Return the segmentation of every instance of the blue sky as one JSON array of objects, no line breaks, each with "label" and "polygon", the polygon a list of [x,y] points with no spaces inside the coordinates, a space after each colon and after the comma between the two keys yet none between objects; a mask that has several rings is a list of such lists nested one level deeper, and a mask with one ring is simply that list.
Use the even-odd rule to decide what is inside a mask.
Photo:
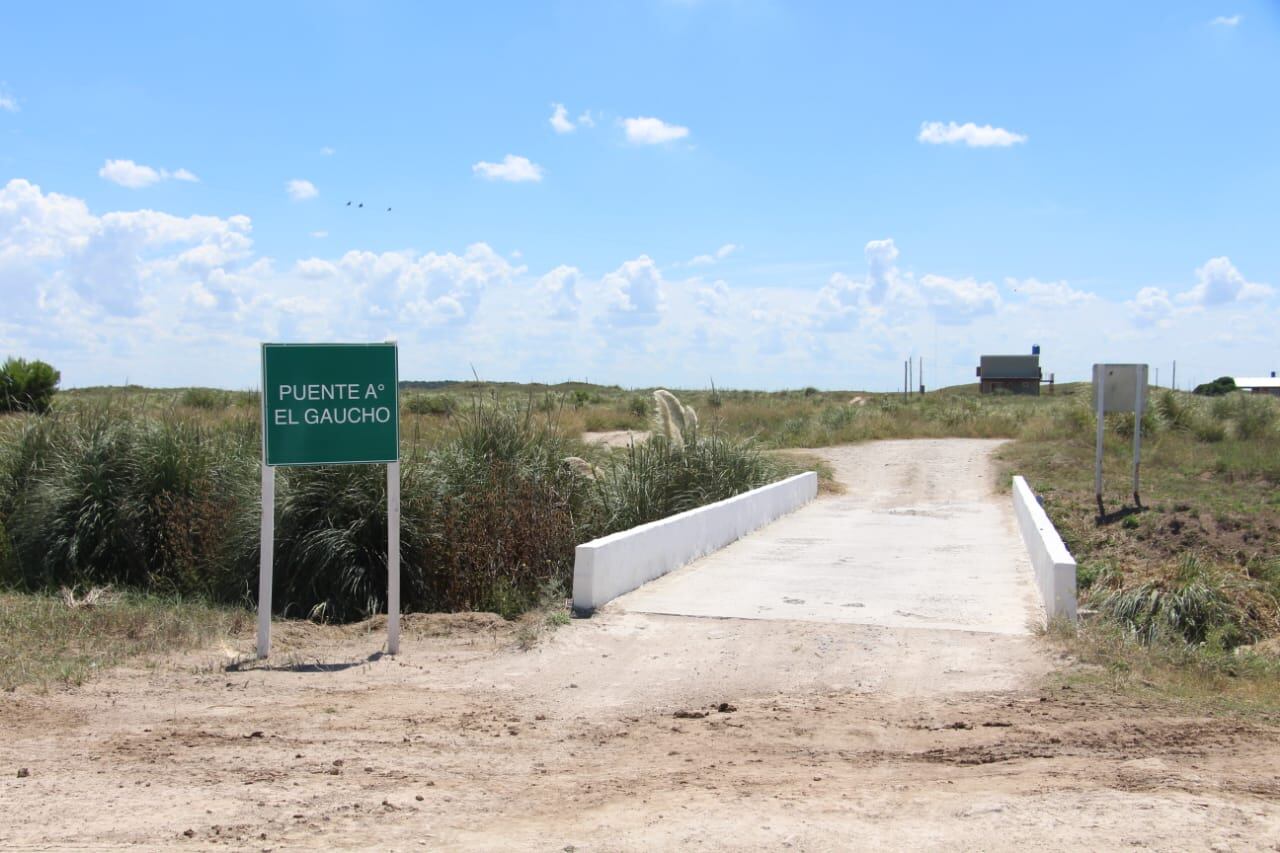
[{"label": "blue sky", "polygon": [[1044,346],[1046,370],[1082,379],[1094,360],[1180,361],[1180,380],[1278,369],[1280,141],[1280,3],[892,4],[656,1],[465,4],[24,4],[5,11],[12,38],[0,58],[0,292],[13,310],[0,317],[0,351],[44,358],[63,369],[66,384],[253,385],[259,340],[399,338],[405,378],[465,377],[473,364],[486,378],[555,381],[572,377],[634,385],[893,388],[907,355],[924,356],[929,384],[968,381],[979,354]]}]

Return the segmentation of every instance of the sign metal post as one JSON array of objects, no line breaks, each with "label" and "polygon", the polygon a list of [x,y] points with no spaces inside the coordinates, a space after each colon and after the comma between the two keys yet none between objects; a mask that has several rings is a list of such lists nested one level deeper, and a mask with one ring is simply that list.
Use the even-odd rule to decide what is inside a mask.
[{"label": "sign metal post", "polygon": [[400,615],[400,463],[396,461],[387,464],[387,486],[388,506],[387,510],[388,530],[388,599],[387,603],[388,621],[388,654],[397,655],[399,650]]},{"label": "sign metal post", "polygon": [[270,652],[270,624],[272,603],[274,532],[274,504],[275,470],[263,462],[261,466],[261,514],[260,567],[258,611],[257,656],[262,659],[268,657]]},{"label": "sign metal post", "polygon": [[1102,475],[1105,426],[1105,383],[1099,381],[1100,365],[1094,365],[1094,385],[1096,396],[1096,439],[1095,462],[1095,494],[1100,518],[1105,515],[1102,492],[1103,488],[1103,480]]},{"label": "sign metal post", "polygon": [[395,342],[372,344],[262,344],[262,407],[263,457],[261,469],[261,532],[257,656],[269,657],[273,575],[275,467],[283,466],[358,464],[387,464],[388,582],[388,654],[398,654],[400,619],[400,476],[398,388],[398,349]]},{"label": "sign metal post", "polygon": [[1141,508],[1139,481],[1142,422],[1145,398],[1147,374],[1146,365],[1143,365],[1141,370],[1134,370],[1135,390],[1135,417],[1133,441],[1132,480],[1132,493],[1135,506]]}]

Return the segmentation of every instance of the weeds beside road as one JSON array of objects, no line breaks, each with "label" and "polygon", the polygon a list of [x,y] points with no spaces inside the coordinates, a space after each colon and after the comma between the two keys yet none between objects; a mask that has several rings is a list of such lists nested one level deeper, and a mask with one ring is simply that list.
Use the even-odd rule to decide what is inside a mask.
[{"label": "weeds beside road", "polygon": [[[486,609],[513,616],[565,592],[576,542],[735,493],[786,473],[797,461],[761,451],[904,437],[1001,437],[1015,439],[1000,452],[1006,470],[1026,476],[1080,564],[1081,604],[1101,613],[1083,626],[1077,652],[1120,680],[1160,682],[1151,672],[1214,673],[1202,683],[1231,686],[1270,676],[1266,665],[1239,661],[1269,658],[1268,645],[1280,632],[1280,438],[1277,401],[1238,393],[1212,399],[1154,389],[1143,425],[1142,509],[1097,523],[1092,491],[1093,418],[1087,385],[1065,385],[1040,398],[977,395],[972,388],[947,389],[920,397],[806,390],[773,393],[723,390],[679,392],[702,419],[691,444],[668,437],[618,450],[585,445],[576,440],[583,429],[642,429],[654,426],[649,393],[577,384],[555,387],[451,383],[403,392],[406,604],[417,609]],[[106,583],[241,603],[250,601],[256,569],[257,427],[254,394],[196,389],[160,391],[132,390],[69,392],[58,397],[53,417],[0,420],[0,522],[0,562],[12,587],[50,590],[64,583]],[[385,567],[382,477],[373,469],[287,471],[280,476],[278,601],[287,615],[350,620],[379,609]],[[1133,416],[1108,417],[1107,504],[1118,508],[1127,496]],[[1150,660],[1186,661],[1196,666],[1149,666]]]},{"label": "weeds beside road", "polygon": [[[791,472],[789,465],[763,456],[749,443],[695,422],[619,455],[584,445],[560,423],[561,410],[481,396],[441,417],[407,414],[402,469],[402,561],[404,606],[413,610],[489,610],[512,618],[570,583],[574,548],[580,542],[761,486]],[[57,413],[0,421],[0,585],[45,592],[64,586],[103,585],[231,603],[247,603],[257,587],[259,424],[238,396],[218,398],[224,409],[206,407],[207,396],[181,396],[167,408],[153,409],[147,398],[94,399],[61,401]],[[385,476],[377,465],[280,469],[277,474],[275,603],[282,614],[339,622],[362,618],[385,609],[386,537]]]},{"label": "weeds beside road", "polygon": [[178,599],[108,591],[95,600],[85,602],[70,595],[0,592],[0,691],[9,691],[20,685],[77,684],[97,673],[138,655],[167,653],[209,645],[219,641],[231,642],[253,627],[253,615],[247,610]]}]

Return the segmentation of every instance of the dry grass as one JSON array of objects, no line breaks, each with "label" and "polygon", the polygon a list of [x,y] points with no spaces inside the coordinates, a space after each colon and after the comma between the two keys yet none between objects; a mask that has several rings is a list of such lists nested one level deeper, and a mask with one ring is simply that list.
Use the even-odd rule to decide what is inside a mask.
[{"label": "dry grass", "polygon": [[818,474],[819,494],[832,495],[844,494],[847,490],[847,485],[835,479],[834,470],[828,462],[815,454],[796,450],[780,450],[772,452],[798,471],[813,471]]},{"label": "dry grass", "polygon": [[253,615],[247,610],[133,594],[105,594],[89,595],[43,595],[0,592],[0,690],[11,691],[22,685],[36,685],[45,689],[54,685],[78,685],[97,672],[138,656],[199,647],[221,640],[232,640],[253,629]]},{"label": "dry grass", "polygon": [[1213,645],[1186,644],[1170,638],[1157,642],[1144,642],[1111,620],[1095,619],[1076,626],[1056,622],[1048,632],[1049,642],[1072,661],[1056,679],[1066,686],[1166,700],[1172,700],[1198,712],[1258,715],[1280,720],[1280,651],[1273,645],[1241,648],[1229,653]]}]

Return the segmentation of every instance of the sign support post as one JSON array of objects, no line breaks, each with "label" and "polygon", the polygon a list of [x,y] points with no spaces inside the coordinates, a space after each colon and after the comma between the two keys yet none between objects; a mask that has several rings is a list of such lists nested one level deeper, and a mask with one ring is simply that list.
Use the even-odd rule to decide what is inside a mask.
[{"label": "sign support post", "polygon": [[1132,492],[1135,506],[1141,510],[1139,489],[1140,454],[1143,410],[1146,390],[1145,386],[1147,379],[1145,364],[1142,369],[1135,371],[1135,415],[1132,472]]},{"label": "sign support post", "polygon": [[1094,386],[1096,390],[1096,440],[1095,463],[1095,494],[1100,518],[1105,515],[1103,500],[1103,456],[1105,425],[1105,383],[1102,379],[1102,374],[1105,368],[1099,365],[1094,366]]},{"label": "sign support post", "polygon": [[275,474],[274,469],[263,462],[261,468],[260,574],[259,583],[257,645],[257,656],[261,659],[268,657],[270,652],[270,638],[272,603],[273,575],[274,527],[274,500]]},{"label": "sign support post", "polygon": [[400,620],[400,463],[396,461],[387,464],[388,528],[388,597],[387,601],[388,627],[388,653],[393,656],[399,653]]}]

